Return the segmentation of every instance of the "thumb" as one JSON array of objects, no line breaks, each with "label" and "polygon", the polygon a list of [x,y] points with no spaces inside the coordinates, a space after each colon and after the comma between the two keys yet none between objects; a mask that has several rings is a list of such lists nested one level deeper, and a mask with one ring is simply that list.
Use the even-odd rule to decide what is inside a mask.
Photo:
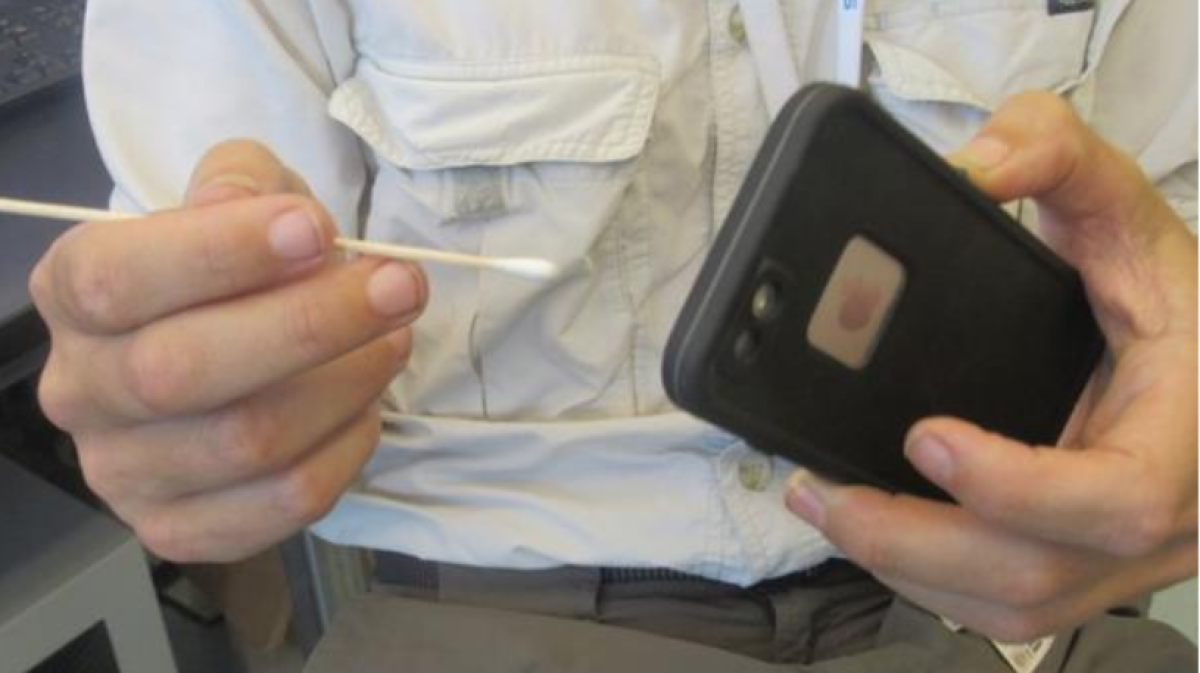
[{"label": "thumb", "polygon": [[998,202],[1028,197],[1039,203],[1043,238],[1059,255],[1081,273],[1097,318],[1112,348],[1119,354],[1132,339],[1156,336],[1170,328],[1172,321],[1188,320],[1187,304],[1195,305],[1195,244],[1186,228],[1131,159],[1103,141],[1082,122],[1067,103],[1053,94],[1039,92],[1017,95],[1000,107],[972,141],[946,159],[964,169],[973,183]]},{"label": "thumb", "polygon": [[188,206],[204,206],[227,201],[264,195],[289,193],[313,196],[310,188],[300,176],[289,168],[267,147],[253,140],[233,139],[214,145],[199,161],[192,174],[184,201]]}]

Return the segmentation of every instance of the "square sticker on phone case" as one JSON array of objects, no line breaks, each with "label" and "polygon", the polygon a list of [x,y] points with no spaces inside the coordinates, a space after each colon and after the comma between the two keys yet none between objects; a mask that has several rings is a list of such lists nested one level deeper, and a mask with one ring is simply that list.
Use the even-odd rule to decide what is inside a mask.
[{"label": "square sticker on phone case", "polygon": [[866,367],[885,333],[905,282],[905,270],[898,260],[862,236],[854,236],[846,246],[822,293],[807,329],[807,339],[811,345],[852,370],[860,370]]}]

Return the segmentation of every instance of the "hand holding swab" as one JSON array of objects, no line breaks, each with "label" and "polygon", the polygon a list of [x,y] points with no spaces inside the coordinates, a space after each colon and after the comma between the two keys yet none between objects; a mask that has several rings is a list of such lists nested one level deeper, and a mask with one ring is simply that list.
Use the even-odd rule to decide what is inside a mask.
[{"label": "hand holding swab", "polygon": [[[415,261],[423,261],[493,270],[529,279],[551,279],[560,273],[559,266],[547,260],[536,258],[488,257],[423,248],[386,244],[349,238],[336,238],[334,242],[340,249],[366,255]],[[0,213],[8,213],[32,217],[70,221],[113,221],[133,219],[140,215],[59,204],[4,198],[0,198]]]}]

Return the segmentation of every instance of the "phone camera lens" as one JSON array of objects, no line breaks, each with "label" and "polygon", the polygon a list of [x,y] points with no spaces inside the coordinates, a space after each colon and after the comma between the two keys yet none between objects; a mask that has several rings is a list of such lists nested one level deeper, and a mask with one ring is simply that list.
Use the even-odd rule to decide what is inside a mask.
[{"label": "phone camera lens", "polygon": [[778,285],[770,281],[765,281],[758,286],[751,300],[751,313],[758,322],[768,322],[778,316],[781,308],[781,295]]},{"label": "phone camera lens", "polygon": [[762,344],[760,335],[754,329],[746,329],[738,336],[733,345],[734,356],[737,362],[744,364],[750,364],[757,358]]}]

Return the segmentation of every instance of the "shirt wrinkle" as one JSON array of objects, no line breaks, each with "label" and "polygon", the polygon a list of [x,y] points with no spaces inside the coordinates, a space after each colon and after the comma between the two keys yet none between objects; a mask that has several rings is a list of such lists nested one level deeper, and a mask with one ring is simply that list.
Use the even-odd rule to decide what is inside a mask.
[{"label": "shirt wrinkle", "polygon": [[[491,255],[545,257],[568,270],[552,285],[429,264],[431,302],[413,328],[415,346],[408,368],[392,383],[383,439],[355,486],[313,530],[336,543],[399,551],[432,560],[516,569],[568,565],[665,567],[744,585],[810,567],[836,553],[826,539],[785,510],[782,491],[793,464],[777,457],[767,474],[755,449],[672,408],[660,382],[661,354],[672,324],[770,123],[761,78],[746,35],[730,30],[737,0],[573,0],[548,6],[535,0],[226,0],[89,0],[84,68],[89,113],[124,210],[175,206],[197,158],[217,139],[248,136],[269,145],[309,182],[343,228],[377,240]],[[1045,0],[866,0],[864,88],[903,123],[942,152],[966,141],[1001,100],[1027,87],[1062,91],[1110,140],[1142,161],[1174,207],[1196,218],[1195,3],[1191,0],[1099,0],[1094,11],[1048,16]],[[778,0],[787,26],[784,40],[801,83],[834,78],[839,53],[862,54],[862,44],[838,51],[837,0]],[[1177,82],[1190,69],[1190,91],[1146,85],[1146,71]],[[1155,36],[1164,28],[1190,32],[1185,54]]]}]

